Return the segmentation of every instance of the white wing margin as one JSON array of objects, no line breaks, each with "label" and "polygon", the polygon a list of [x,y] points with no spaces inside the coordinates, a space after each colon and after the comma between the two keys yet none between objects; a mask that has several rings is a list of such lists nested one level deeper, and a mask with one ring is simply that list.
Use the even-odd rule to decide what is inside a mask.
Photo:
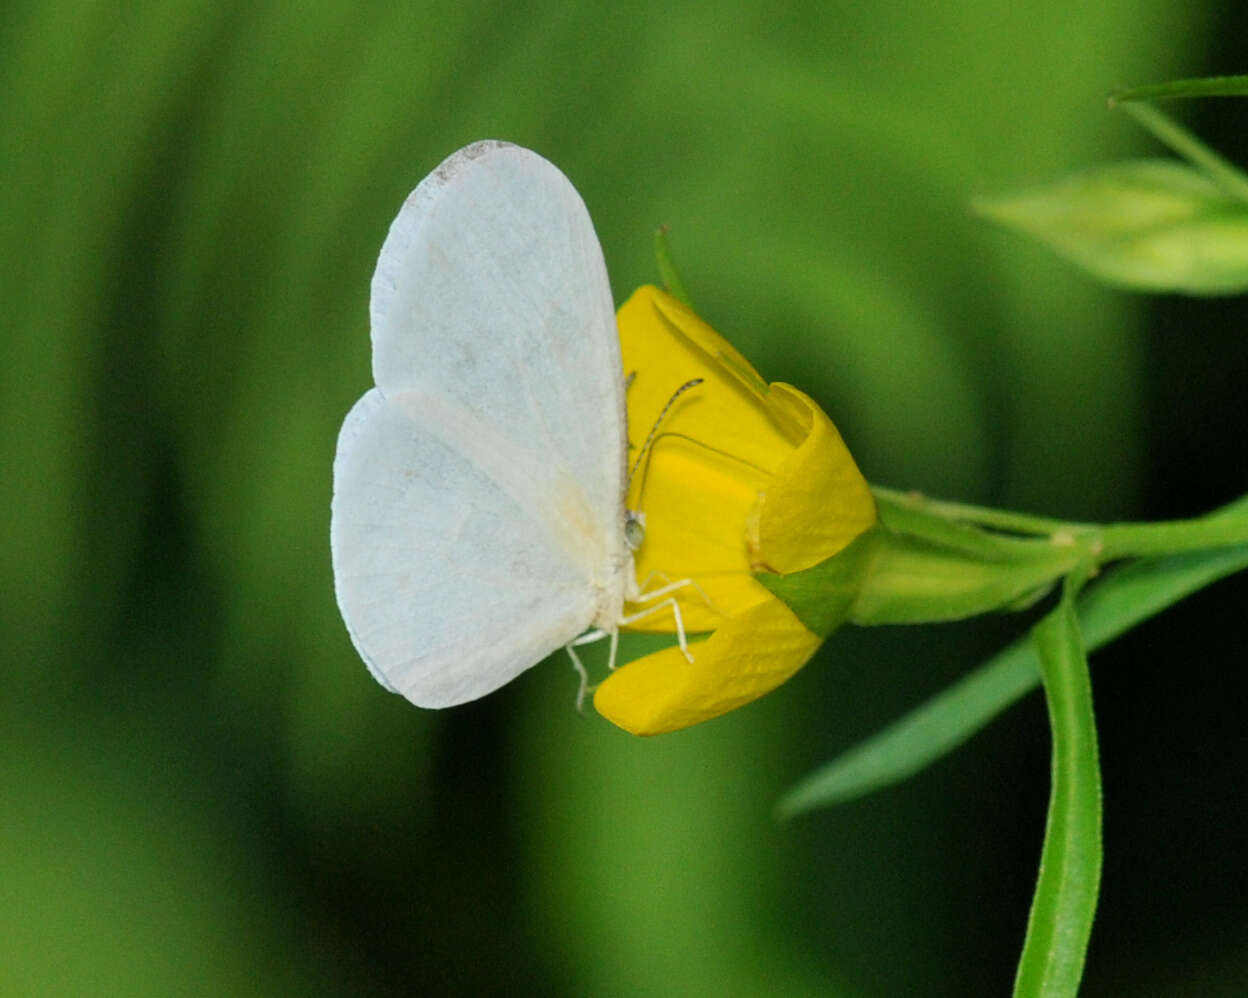
[{"label": "white wing margin", "polygon": [[603,617],[603,592],[615,594],[626,557],[622,533],[626,447],[621,364],[610,291],[597,239],[580,197],[559,170],[529,151],[499,143],[478,143],[450,157],[413,192],[390,229],[374,276],[371,310],[376,388],[360,399],[343,424],[335,460],[331,538],[337,599],[354,642],[376,679],[421,706],[440,707],[465,702],[498,688]]}]

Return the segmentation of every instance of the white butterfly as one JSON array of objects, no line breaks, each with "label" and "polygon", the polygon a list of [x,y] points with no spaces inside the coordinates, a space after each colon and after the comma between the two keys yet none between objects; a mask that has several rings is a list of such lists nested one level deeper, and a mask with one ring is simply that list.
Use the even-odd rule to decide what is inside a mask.
[{"label": "white butterfly", "polygon": [[655,600],[681,584],[640,595],[632,555],[641,523],[626,509],[627,459],[625,388],[612,296],[600,247],[583,201],[562,172],[534,153],[506,143],[483,140],[446,158],[407,198],[383,245],[372,283],[370,311],[375,387],[363,395],[344,420],[335,457],[331,541],[337,600],[353,642],[376,679],[421,707],[447,707],[494,691],[562,646],[585,677],[572,645],[610,636],[613,654],[626,600]]}]

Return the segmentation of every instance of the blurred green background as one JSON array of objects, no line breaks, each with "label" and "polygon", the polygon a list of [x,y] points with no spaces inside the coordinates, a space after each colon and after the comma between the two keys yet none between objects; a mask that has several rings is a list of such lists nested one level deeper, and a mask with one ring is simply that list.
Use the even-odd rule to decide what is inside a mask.
[{"label": "blurred green background", "polygon": [[[380,690],[353,652],[333,601],[328,549],[329,468],[341,416],[369,383],[368,280],[385,230],[409,189],[451,150],[483,136],[516,140],[561,165],[581,191],[600,231],[617,300],[653,277],[651,231],[664,222],[698,308],[772,379],[795,381],[825,403],[872,481],[1070,517],[1137,518],[1195,514],[1246,490],[1244,302],[1133,298],[1098,286],[1038,249],[969,216],[968,200],[1151,148],[1101,97],[1115,86],[1242,70],[1243,13],[1192,0],[923,4],[887,2],[534,4],[17,1],[0,14],[0,303],[0,609],[0,993],[16,994],[1004,995],[1011,983],[1039,853],[1047,795],[1048,739],[1042,700],[1035,694],[956,754],[898,789],[782,827],[769,817],[777,794],[814,766],[937,690],[1020,631],[1023,619],[839,634],[797,679],[753,707],[681,734],[642,741],[572,711],[573,674],[555,659],[483,702],[434,715]],[[1248,585],[1238,578],[1200,595],[1093,658],[1106,790],[1106,870],[1085,988],[1089,995],[1241,995],[1248,973],[1243,611]],[[1240,163],[1248,160],[1248,104],[1230,101],[1175,108]]]}]

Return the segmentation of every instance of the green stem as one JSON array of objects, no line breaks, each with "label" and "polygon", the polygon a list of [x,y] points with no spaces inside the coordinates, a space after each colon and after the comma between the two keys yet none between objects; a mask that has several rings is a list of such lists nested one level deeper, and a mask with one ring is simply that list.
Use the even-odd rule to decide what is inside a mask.
[{"label": "green stem", "polygon": [[1214,515],[1192,520],[1151,523],[1108,525],[1097,530],[1102,547],[1097,556],[1099,561],[1108,561],[1128,557],[1162,555],[1228,546],[1248,541],[1248,516]]},{"label": "green stem", "polygon": [[1091,526],[1087,524],[1077,524],[1056,519],[968,504],[934,499],[917,492],[872,486],[871,490],[877,501],[951,520],[970,523],[1018,534],[1042,536]]},{"label": "green stem", "polygon": [[1150,105],[1142,103],[1122,103],[1117,105],[1162,143],[1200,169],[1228,195],[1238,200],[1248,202],[1248,177],[1236,167],[1179,124]]},{"label": "green stem", "polygon": [[887,522],[892,510],[908,532],[943,541],[948,529],[940,524],[961,523],[1037,538],[1046,537],[1056,546],[1077,549],[1099,565],[1129,557],[1156,556],[1235,545],[1248,542],[1248,495],[1222,508],[1200,518],[1150,523],[1096,524],[1055,519],[967,504],[932,499],[917,493],[873,486],[872,491],[881,507],[881,517]]}]

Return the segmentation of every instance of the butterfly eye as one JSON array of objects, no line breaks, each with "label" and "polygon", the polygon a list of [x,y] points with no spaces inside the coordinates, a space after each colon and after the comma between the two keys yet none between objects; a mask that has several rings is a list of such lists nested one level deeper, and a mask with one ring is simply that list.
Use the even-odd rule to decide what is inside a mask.
[{"label": "butterfly eye", "polygon": [[626,514],[624,529],[625,540],[630,550],[635,551],[639,549],[645,538],[644,513],[628,510]]}]

